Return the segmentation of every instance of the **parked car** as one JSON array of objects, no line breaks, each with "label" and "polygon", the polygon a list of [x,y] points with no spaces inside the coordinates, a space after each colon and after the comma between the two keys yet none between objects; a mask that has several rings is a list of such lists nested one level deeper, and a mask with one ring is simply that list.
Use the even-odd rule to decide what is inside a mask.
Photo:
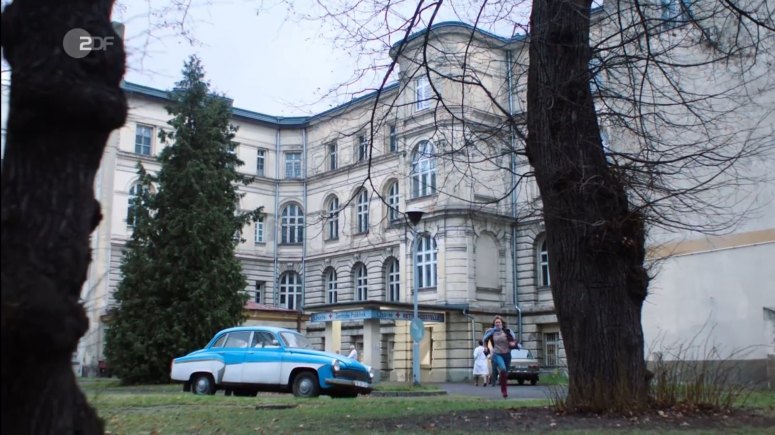
[{"label": "parked car", "polygon": [[225,390],[225,394],[246,395],[256,395],[258,391],[290,392],[299,397],[315,397],[321,394],[336,397],[353,397],[371,392],[373,374],[370,367],[342,355],[315,350],[308,339],[296,331],[274,327],[247,326],[230,328],[218,332],[204,348],[172,360],[170,377],[173,381],[182,382],[184,391],[191,391],[195,394],[213,394],[218,390]]},{"label": "parked car", "polygon": [[531,385],[535,385],[538,382],[540,369],[538,360],[533,357],[529,350],[525,349],[513,349],[511,352],[511,363],[508,372],[508,380],[516,380],[521,386],[525,381],[529,381]]}]

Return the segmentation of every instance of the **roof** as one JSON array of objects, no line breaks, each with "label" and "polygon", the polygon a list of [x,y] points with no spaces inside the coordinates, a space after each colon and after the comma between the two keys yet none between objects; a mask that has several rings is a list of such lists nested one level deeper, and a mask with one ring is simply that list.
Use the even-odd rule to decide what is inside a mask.
[{"label": "roof", "polygon": [[[381,90],[374,91],[354,98],[348,102],[327,110],[318,114],[310,116],[275,116],[234,107],[232,109],[232,114],[235,118],[272,125],[278,127],[301,128],[308,126],[311,123],[325,117],[352,107],[374,98],[378,93],[383,94],[398,88],[398,82],[384,86]],[[125,93],[129,95],[136,95],[162,102],[170,102],[169,91],[162,90],[134,83],[123,81],[121,86]]]}]

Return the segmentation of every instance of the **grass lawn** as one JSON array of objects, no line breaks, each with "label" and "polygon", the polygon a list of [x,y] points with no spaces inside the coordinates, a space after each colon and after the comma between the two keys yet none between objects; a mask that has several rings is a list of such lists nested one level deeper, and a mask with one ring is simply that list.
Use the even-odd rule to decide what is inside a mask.
[{"label": "grass lawn", "polygon": [[[262,394],[257,397],[228,397],[220,393],[213,396],[198,396],[182,391],[181,385],[153,385],[121,387],[116,380],[83,379],[81,385],[88,399],[105,421],[106,431],[112,434],[234,434],[262,433],[281,434],[301,433],[320,434],[343,433],[363,434],[400,432],[406,434],[437,432],[448,434],[468,434],[474,432],[503,433],[542,433],[549,430],[561,433],[584,433],[617,432],[625,428],[616,425],[627,424],[629,419],[611,420],[572,416],[556,416],[546,401],[505,401],[456,396],[410,397],[381,397],[361,396],[355,399],[333,399],[324,396],[313,399],[298,399],[289,394]],[[686,429],[700,429],[702,433],[760,433],[769,420],[762,422],[760,418],[737,420],[726,417],[721,422],[732,424],[716,429],[716,421],[692,420]],[[771,421],[775,425],[775,393],[754,392],[747,397],[746,403],[771,416]],[[646,424],[633,427],[635,433],[671,433],[674,421],[667,426]],[[412,388],[403,384],[385,384],[380,387],[385,391],[399,391]],[[422,386],[423,391],[439,387]],[[681,431],[683,427],[676,422],[676,430]]]}]

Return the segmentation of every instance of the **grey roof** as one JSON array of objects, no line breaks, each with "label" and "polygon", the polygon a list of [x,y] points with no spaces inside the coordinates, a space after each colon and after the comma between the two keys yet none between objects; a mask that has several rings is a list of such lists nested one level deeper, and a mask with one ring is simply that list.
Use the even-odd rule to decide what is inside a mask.
[{"label": "grey roof", "polygon": [[[306,127],[312,122],[337,112],[345,110],[375,97],[379,91],[374,91],[367,94],[354,98],[348,102],[327,110],[318,114],[310,116],[275,116],[234,107],[232,109],[232,113],[235,118],[267,124],[279,127],[300,128]],[[123,81],[121,86],[125,93],[129,95],[137,95],[163,102],[170,101],[169,92],[162,90],[134,83]],[[382,88],[381,93],[389,92],[398,88],[398,83],[392,83]]]}]

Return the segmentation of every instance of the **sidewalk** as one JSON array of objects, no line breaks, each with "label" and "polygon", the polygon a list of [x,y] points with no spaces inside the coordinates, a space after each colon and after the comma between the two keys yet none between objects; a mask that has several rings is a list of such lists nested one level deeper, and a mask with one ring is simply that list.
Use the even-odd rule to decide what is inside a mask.
[{"label": "sidewalk", "polygon": [[[495,400],[503,400],[499,386],[475,386],[470,383],[428,383],[428,385],[433,385],[438,387],[440,391],[419,391],[415,392],[405,391],[389,391],[383,392],[375,391],[370,394],[375,397],[422,397],[444,395],[450,395],[481,398]],[[509,400],[550,399],[553,395],[553,387],[538,385],[534,386],[520,385],[513,384],[508,386]]]},{"label": "sidewalk", "polygon": [[[471,383],[438,383],[437,385],[449,395],[455,395],[493,399],[503,400],[499,386],[475,386]],[[522,400],[535,399],[547,399],[551,398],[555,387],[551,386],[544,386],[539,384],[535,386],[511,384],[508,387],[509,400],[514,399]]]}]

